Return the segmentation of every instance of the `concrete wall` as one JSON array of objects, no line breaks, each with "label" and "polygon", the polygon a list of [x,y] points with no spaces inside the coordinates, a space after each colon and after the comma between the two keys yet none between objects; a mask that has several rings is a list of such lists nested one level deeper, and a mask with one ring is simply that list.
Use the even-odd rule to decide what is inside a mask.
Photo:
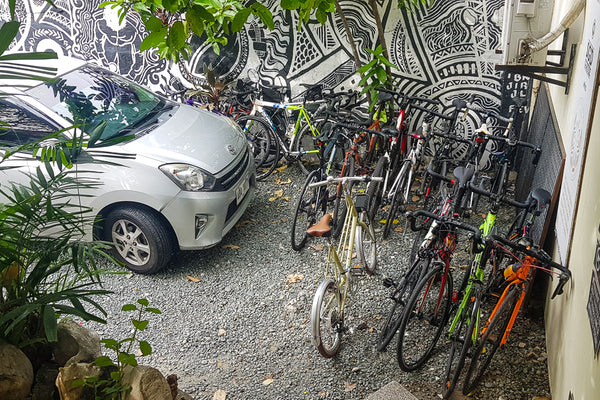
[{"label": "concrete wall", "polygon": [[[572,27],[582,36],[578,44],[578,51],[568,95],[561,87],[551,85],[551,95],[567,155],[555,232],[557,236],[555,258],[567,264],[573,274],[573,278],[564,295],[547,302],[546,319],[548,362],[552,395],[556,399],[600,399],[600,360],[595,350],[592,326],[600,324],[600,316],[597,311],[592,314],[588,313],[588,307],[595,305],[600,308],[600,299],[593,294],[600,291],[599,225],[600,221],[600,156],[600,108],[597,95],[598,78],[595,73],[600,49],[600,1],[588,0],[585,12]],[[558,0],[555,5],[554,24],[558,23],[575,0]],[[572,221],[567,210],[574,210]]]}]

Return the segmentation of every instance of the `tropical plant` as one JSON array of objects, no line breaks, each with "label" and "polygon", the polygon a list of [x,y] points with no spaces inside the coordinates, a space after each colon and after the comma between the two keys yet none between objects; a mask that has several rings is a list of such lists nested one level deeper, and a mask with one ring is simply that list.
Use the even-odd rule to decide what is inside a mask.
[{"label": "tropical plant", "polygon": [[141,318],[146,313],[157,314],[161,314],[160,310],[149,306],[149,300],[142,298],[137,300],[137,304],[126,304],[122,307],[122,311],[133,311],[137,312],[136,318],[129,319],[134,327],[130,337],[119,340],[108,338],[101,340],[105,347],[114,352],[114,360],[108,356],[100,356],[93,362],[100,368],[108,369],[110,372],[105,379],[102,374],[74,381],[72,386],[85,386],[93,388],[95,400],[110,400],[119,398],[123,394],[127,393],[131,390],[130,386],[122,382],[124,375],[124,370],[126,366],[136,367],[138,364],[136,356],[132,351],[136,344],[140,355],[145,356],[152,354],[152,347],[147,341],[138,339],[137,334],[145,330],[149,324],[149,320]]},{"label": "tropical plant", "polygon": [[392,68],[399,69],[383,55],[383,49],[380,44],[375,50],[366,49],[374,58],[368,63],[359,68],[358,72],[361,74],[362,78],[359,82],[359,86],[363,88],[361,94],[369,93],[370,102],[369,110],[372,110],[377,101],[378,92],[373,89],[381,87],[389,87],[391,83],[391,78],[385,68]]}]

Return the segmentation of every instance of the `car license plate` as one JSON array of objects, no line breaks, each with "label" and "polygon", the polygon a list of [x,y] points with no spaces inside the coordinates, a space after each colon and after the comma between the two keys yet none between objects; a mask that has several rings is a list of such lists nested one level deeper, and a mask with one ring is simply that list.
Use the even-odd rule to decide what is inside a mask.
[{"label": "car license plate", "polygon": [[248,179],[244,179],[240,185],[235,189],[236,200],[236,204],[239,204],[242,200],[249,189],[249,181]]}]

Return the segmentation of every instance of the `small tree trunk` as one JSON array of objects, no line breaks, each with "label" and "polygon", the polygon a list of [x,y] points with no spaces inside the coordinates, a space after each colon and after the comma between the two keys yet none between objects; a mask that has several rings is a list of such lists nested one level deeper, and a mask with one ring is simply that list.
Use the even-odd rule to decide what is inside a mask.
[{"label": "small tree trunk", "polygon": [[[335,5],[338,16],[339,15],[343,25],[350,44],[351,48],[357,68],[358,69],[362,68],[362,63],[359,57],[359,54],[357,49],[356,44],[351,33],[347,20],[340,5],[338,0],[335,0]],[[360,74],[362,79],[363,75],[364,74]]]},{"label": "small tree trunk", "polygon": [[[372,9],[373,14],[376,22],[378,33],[378,38],[380,43],[382,47],[384,57],[389,60],[389,58],[386,41],[385,42],[384,30],[378,8],[376,0],[369,0],[369,3]],[[391,71],[390,67],[386,66],[386,72],[388,76],[387,85],[389,88],[391,84]]]}]

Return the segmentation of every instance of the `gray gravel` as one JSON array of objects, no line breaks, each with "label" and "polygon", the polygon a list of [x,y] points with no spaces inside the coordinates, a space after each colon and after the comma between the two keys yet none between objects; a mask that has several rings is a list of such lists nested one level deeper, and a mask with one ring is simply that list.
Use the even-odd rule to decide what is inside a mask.
[{"label": "gray gravel", "polygon": [[[397,233],[388,241],[379,243],[379,265],[377,274],[361,280],[348,308],[350,315],[350,333],[344,337],[339,355],[333,359],[323,359],[310,342],[309,317],[312,298],[323,273],[320,265],[326,256],[319,240],[312,240],[312,246],[299,253],[291,250],[289,230],[297,196],[304,179],[295,165],[258,184],[258,192],[241,223],[228,234],[220,245],[210,250],[179,253],[168,269],[154,276],[130,275],[106,276],[103,286],[116,292],[100,301],[108,313],[108,325],[84,324],[97,330],[102,338],[125,339],[131,332],[130,315],[120,311],[122,305],[143,297],[162,311],[162,315],[151,316],[148,329],[139,336],[152,344],[154,354],[139,359],[140,363],[158,368],[164,375],[177,374],[180,388],[198,399],[212,399],[218,390],[225,391],[227,400],[242,399],[363,399],[393,380],[400,382],[419,399],[436,399],[441,397],[439,377],[443,374],[448,345],[442,338],[434,356],[420,372],[404,373],[397,367],[394,340],[386,353],[378,353],[375,348],[379,328],[390,304],[387,289],[380,284],[385,275],[396,276],[403,271],[413,238],[412,233]],[[533,318],[523,313],[507,345],[495,357],[487,375],[472,399],[531,399],[537,396],[549,396],[543,322],[540,317]],[[192,281],[187,277],[198,278],[199,282]]]}]

